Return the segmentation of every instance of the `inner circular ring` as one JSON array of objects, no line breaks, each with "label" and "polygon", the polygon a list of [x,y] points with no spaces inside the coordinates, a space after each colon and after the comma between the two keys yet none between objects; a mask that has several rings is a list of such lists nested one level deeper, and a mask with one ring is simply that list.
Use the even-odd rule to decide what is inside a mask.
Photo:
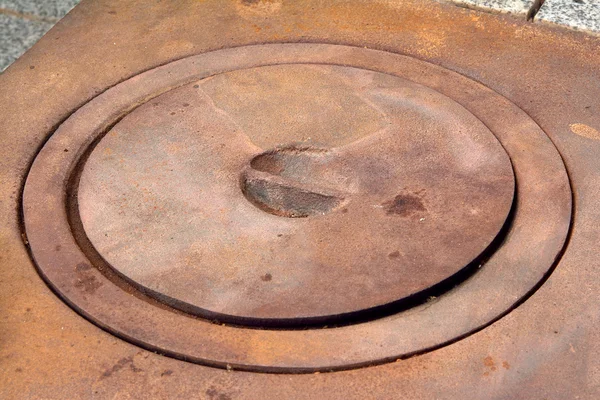
[{"label": "inner circular ring", "polygon": [[476,264],[500,232],[512,207],[514,179],[509,157],[490,130],[462,106],[439,93],[396,76],[356,68],[330,65],[290,64],[231,71],[165,93],[127,115],[108,132],[91,153],[82,171],[78,195],[80,218],[88,238],[101,256],[118,272],[147,293],[175,307],[203,317],[236,324],[283,327],[350,323],[386,311],[396,311],[447,289],[461,271]]}]

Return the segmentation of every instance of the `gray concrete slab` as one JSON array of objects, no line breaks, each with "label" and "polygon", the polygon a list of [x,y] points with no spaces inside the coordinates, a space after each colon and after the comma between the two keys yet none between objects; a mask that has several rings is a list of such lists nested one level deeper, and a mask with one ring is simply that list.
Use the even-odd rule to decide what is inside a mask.
[{"label": "gray concrete slab", "polygon": [[77,4],[79,3],[79,0],[0,0],[0,9],[12,10],[22,14],[29,14],[40,17],[57,20],[61,18]]},{"label": "gray concrete slab", "polygon": [[503,13],[520,14],[526,14],[533,0],[449,0],[459,6]]},{"label": "gray concrete slab", "polygon": [[[570,28],[586,31],[592,33],[600,33],[600,0],[546,0],[535,17],[534,23],[544,22],[557,24]],[[527,13],[534,0],[448,0],[462,7],[479,9],[492,12],[516,14],[525,18]]]},{"label": "gray concrete slab", "polygon": [[4,70],[34,44],[61,18],[79,2],[79,0],[0,0],[0,72]]},{"label": "gray concrete slab", "polygon": [[37,21],[27,20],[10,15],[0,14],[0,71],[2,71],[42,37],[53,25],[52,23]]},{"label": "gray concrete slab", "polygon": [[540,21],[544,21],[567,26],[574,29],[600,33],[600,0],[546,0],[535,18]]}]

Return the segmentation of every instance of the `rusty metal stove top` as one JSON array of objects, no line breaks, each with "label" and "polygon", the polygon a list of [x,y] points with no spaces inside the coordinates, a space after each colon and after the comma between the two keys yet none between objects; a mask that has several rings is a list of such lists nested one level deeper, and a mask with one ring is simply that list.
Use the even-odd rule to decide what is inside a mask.
[{"label": "rusty metal stove top", "polygon": [[597,38],[430,2],[287,3],[272,1],[120,5],[109,2],[84,2],[0,79],[6,118],[1,134],[5,157],[2,204],[13,218],[2,225],[5,254],[0,260],[3,295],[2,397],[184,397],[199,393],[202,398],[392,398],[401,393],[418,398],[560,398],[565,394],[594,399],[599,389],[597,354],[598,307],[595,208],[600,118],[600,65]]}]

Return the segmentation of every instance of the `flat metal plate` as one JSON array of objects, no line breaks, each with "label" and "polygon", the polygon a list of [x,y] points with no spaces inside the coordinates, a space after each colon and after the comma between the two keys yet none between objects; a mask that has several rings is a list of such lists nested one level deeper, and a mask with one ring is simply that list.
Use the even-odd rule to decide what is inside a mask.
[{"label": "flat metal plate", "polygon": [[[84,164],[78,192],[78,204],[83,227],[94,248],[117,272],[162,298],[172,298],[202,316],[235,323],[254,320],[254,324],[329,323],[412,297],[446,280],[478,260],[500,231],[512,206],[514,182],[510,160],[500,144],[484,124],[457,103],[432,90],[390,75],[359,69],[327,65],[286,64],[225,73],[188,84],[157,97],[126,116],[103,137]],[[311,49],[316,53],[329,51],[323,47]]]},{"label": "flat metal plate", "polygon": [[[599,364],[600,261],[597,256],[600,183],[600,48],[597,38],[502,16],[485,14],[431,1],[246,1],[120,2],[106,0],[83,2],[32,49],[0,76],[1,141],[0,176],[0,210],[5,217],[0,224],[0,398],[199,398],[216,399],[293,398],[434,398],[465,399],[564,398],[597,399],[600,393]],[[153,95],[203,78],[197,75],[166,88],[159,85],[132,93],[129,79],[144,72],[160,74],[160,68],[176,60],[254,45],[298,42],[328,43],[361,48],[344,63],[337,53],[327,54],[340,64],[392,74],[398,65],[411,64],[415,70],[397,69],[402,78],[429,87],[463,105],[499,139],[513,163],[516,180],[516,208],[509,225],[515,229],[500,234],[505,239],[483,267],[437,298],[397,313],[332,329],[280,330],[217,325],[168,306],[127,283],[83,240],[83,228],[76,225],[74,197],[64,201],[67,172],[48,167],[44,178],[49,190],[39,189],[38,216],[54,217],[36,239],[38,263],[44,251],[54,267],[43,270],[51,291],[37,272],[28,252],[29,239],[21,224],[21,191],[33,160],[44,144],[56,145],[53,165],[63,167],[69,159],[77,171],[78,150],[89,149],[91,128],[99,135]],[[78,122],[80,143],[72,148],[53,141],[68,118],[93,99],[122,82],[132,97],[122,103],[105,103],[103,111]],[[556,229],[568,221],[567,208],[549,206],[564,189],[565,168],[559,163],[561,156],[569,174],[575,209],[566,243]],[[365,47],[395,54],[375,65],[361,54]],[[328,367],[354,370],[306,374],[259,373],[328,371]],[[226,70],[240,69],[238,53]],[[424,61],[443,67],[433,74]],[[519,211],[530,216],[519,225]],[[537,232],[546,230],[546,240],[538,240]],[[403,325],[390,325],[395,316]],[[483,89],[474,91],[467,81]],[[556,254],[561,242],[568,246]],[[57,250],[59,243],[73,243]],[[62,186],[59,196],[51,192]]]}]

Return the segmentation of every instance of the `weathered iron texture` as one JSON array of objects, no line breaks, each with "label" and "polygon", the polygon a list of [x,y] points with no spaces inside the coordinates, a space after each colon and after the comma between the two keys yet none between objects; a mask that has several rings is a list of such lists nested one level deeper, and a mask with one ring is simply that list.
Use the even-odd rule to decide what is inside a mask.
[{"label": "weathered iron texture", "polygon": [[600,159],[600,47],[595,37],[427,1],[312,2],[252,1],[114,2],[84,1],[0,78],[2,160],[0,254],[0,397],[5,398],[415,398],[597,398],[600,393],[598,259],[596,255]]}]

